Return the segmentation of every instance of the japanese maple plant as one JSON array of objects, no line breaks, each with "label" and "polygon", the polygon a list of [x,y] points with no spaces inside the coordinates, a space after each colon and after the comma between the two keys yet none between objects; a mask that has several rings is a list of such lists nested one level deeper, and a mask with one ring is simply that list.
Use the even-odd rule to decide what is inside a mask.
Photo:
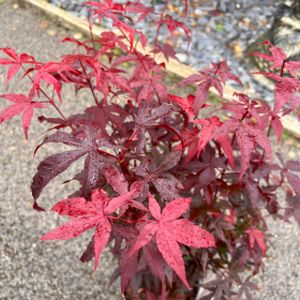
[{"label": "japanese maple plant", "polygon": [[[1,48],[0,64],[7,68],[7,83],[18,73],[30,80],[27,94],[13,93],[0,95],[9,105],[0,112],[0,123],[20,114],[26,140],[33,116],[50,107],[56,115],[50,116],[40,115],[37,119],[50,125],[47,135],[34,151],[47,144],[56,143],[67,145],[69,150],[50,155],[40,162],[32,181],[33,209],[45,211],[37,201],[44,188],[79,159],[84,158],[82,170],[72,178],[79,183],[80,188],[64,199],[60,199],[51,209],[54,213],[71,218],[68,222],[43,235],[40,240],[69,240],[91,229],[91,240],[81,257],[82,263],[94,259],[94,270],[98,265],[103,248],[108,247],[116,259],[116,270],[112,275],[112,282],[120,275],[121,291],[126,299],[226,299],[250,297],[255,284],[250,280],[260,269],[268,248],[265,217],[271,215],[286,222],[293,216],[300,225],[300,180],[297,174],[300,170],[300,163],[295,161],[284,162],[280,155],[273,153],[269,137],[274,133],[279,144],[283,130],[281,117],[292,112],[298,117],[300,81],[297,76],[300,62],[289,61],[284,51],[265,41],[269,53],[251,53],[269,62],[270,70],[262,74],[275,81],[274,105],[259,99],[253,99],[245,93],[235,92],[230,99],[223,99],[223,91],[228,80],[242,86],[240,80],[230,69],[225,61],[215,62],[209,67],[185,78],[176,85],[178,91],[188,84],[196,86],[195,95],[174,94],[164,82],[167,61],[177,55],[171,43],[160,39],[160,31],[169,32],[171,37],[181,31],[189,44],[190,33],[184,22],[188,9],[186,0],[181,16],[168,13],[167,1],[160,12],[139,2],[115,3],[111,0],[88,2],[90,28],[109,19],[113,28],[85,41],[65,37],[64,42],[74,44],[74,52],[44,63],[25,53],[20,54],[10,48]],[[62,89],[66,85],[73,85],[75,89],[74,102],[83,101],[77,91],[87,89],[94,104],[79,114],[65,116],[59,107],[64,103]],[[134,26],[145,19],[150,26],[157,26],[157,33],[152,41]],[[218,92],[218,104],[209,103],[210,88]],[[277,199],[279,188],[286,193],[286,202]]]}]

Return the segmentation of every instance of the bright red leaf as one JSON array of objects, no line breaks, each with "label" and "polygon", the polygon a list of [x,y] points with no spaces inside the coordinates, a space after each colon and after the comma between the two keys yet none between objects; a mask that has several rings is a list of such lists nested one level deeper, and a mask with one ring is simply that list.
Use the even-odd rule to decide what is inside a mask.
[{"label": "bright red leaf", "polygon": [[8,120],[12,118],[17,115],[23,114],[22,119],[22,123],[24,131],[25,137],[27,140],[28,138],[28,131],[34,112],[34,108],[44,108],[45,106],[44,104],[37,102],[33,101],[23,94],[2,94],[4,95],[0,95],[0,98],[3,98],[12,102],[14,103],[0,112],[0,124],[3,122]]},{"label": "bright red leaf", "polygon": [[142,228],[134,246],[130,254],[132,255],[144,246],[149,243],[151,239],[155,236],[157,245],[160,252],[167,263],[176,273],[188,288],[190,288],[185,275],[185,269],[181,251],[178,243],[197,248],[203,248],[214,247],[215,245],[214,237],[208,232],[185,219],[176,220],[189,209],[191,202],[191,198],[179,198],[172,201],[166,205],[161,214],[159,205],[153,196],[149,193],[149,210],[156,221],[148,221],[144,227]]},{"label": "bright red leaf", "polygon": [[24,53],[20,54],[20,57],[14,49],[10,48],[0,48],[0,52],[1,51],[6,54],[10,58],[0,58],[0,65],[10,65],[10,66],[7,72],[6,83],[8,83],[15,75],[19,70],[23,64],[33,64],[31,65],[39,64],[35,61],[34,57],[28,55]]},{"label": "bright red leaf", "polygon": [[[61,215],[67,215],[73,219],[41,237],[42,240],[51,240],[55,239],[62,240],[66,240],[77,237],[84,232],[96,226],[94,237],[94,246],[95,260],[94,271],[97,268],[100,256],[103,250],[109,241],[110,237],[111,227],[109,216],[124,204],[133,195],[130,193],[125,194],[117,198],[109,199],[109,198],[104,190],[97,189],[92,192],[92,201],[88,201],[83,198],[71,198],[62,200],[59,202],[51,209]],[[121,197],[123,199],[117,199]]]},{"label": "bright red leaf", "polygon": [[222,61],[218,63],[212,63],[212,67],[199,71],[199,73],[191,75],[179,83],[183,85],[192,84],[196,84],[197,86],[196,97],[195,102],[193,105],[194,113],[197,114],[199,110],[204,103],[208,97],[208,92],[211,87],[215,88],[221,97],[223,97],[223,89],[224,85],[228,80],[232,80],[236,82],[240,85],[242,85],[241,81],[237,76],[233,74],[225,61]]},{"label": "bright red leaf", "polygon": [[251,227],[251,228],[247,230],[247,232],[249,236],[249,240],[250,248],[253,249],[254,249],[255,245],[256,242],[258,246],[262,252],[265,257],[267,250],[265,242],[265,234],[260,230],[254,227]]}]

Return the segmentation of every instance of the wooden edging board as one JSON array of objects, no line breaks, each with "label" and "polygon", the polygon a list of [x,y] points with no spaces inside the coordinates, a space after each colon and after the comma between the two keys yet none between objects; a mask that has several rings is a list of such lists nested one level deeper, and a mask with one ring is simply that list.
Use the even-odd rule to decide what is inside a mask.
[{"label": "wooden edging board", "polygon": [[[55,19],[59,22],[61,26],[71,29],[77,30],[87,35],[90,33],[88,22],[57,7],[43,0],[17,0],[23,6],[30,6]],[[186,77],[191,75],[197,73],[197,71],[191,67],[181,63],[171,57],[168,62],[164,60],[162,56],[156,56],[156,60],[160,62],[164,61],[165,62],[167,71],[176,75],[180,77]],[[300,138],[300,124],[294,117],[288,116],[283,116],[282,119],[284,128],[293,135]],[[229,86],[224,87],[224,98],[227,99],[231,98],[235,90]],[[98,26],[93,26],[92,32],[94,36],[98,36],[106,30]],[[149,53],[151,52],[151,48],[147,47],[144,50],[140,45],[138,51]],[[217,93],[213,89],[212,92]]]}]

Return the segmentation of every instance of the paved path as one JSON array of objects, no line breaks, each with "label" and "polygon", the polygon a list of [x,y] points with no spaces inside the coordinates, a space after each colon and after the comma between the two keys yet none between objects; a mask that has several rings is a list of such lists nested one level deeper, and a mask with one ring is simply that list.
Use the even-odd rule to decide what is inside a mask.
[{"label": "paved path", "polygon": [[[104,255],[96,274],[92,270],[92,264],[81,264],[78,260],[89,238],[90,233],[71,241],[65,242],[39,242],[39,236],[60,223],[61,219],[51,213],[38,213],[31,209],[31,196],[29,186],[39,160],[48,153],[54,153],[52,148],[42,149],[38,155],[37,159],[32,159],[32,153],[35,146],[41,139],[42,133],[40,126],[33,125],[30,131],[29,143],[25,143],[19,117],[0,126],[0,164],[1,168],[0,185],[0,300],[59,300],[64,299],[71,300],[113,300],[122,299],[117,285],[107,289],[108,276],[115,270],[108,254]],[[274,235],[274,246],[276,250],[270,250],[264,273],[258,279],[260,290],[257,294],[256,300],[300,300],[300,231],[295,224],[286,224],[269,221],[272,226],[271,231]],[[61,38],[57,28],[47,27],[47,22],[42,18],[33,14],[29,10],[13,9],[11,3],[0,4],[0,47],[10,46],[15,48],[19,51],[30,53],[41,59],[47,59],[61,55],[68,48],[57,45]],[[41,199],[41,203],[48,208],[59,199],[69,194],[71,186],[55,185],[63,180],[57,180],[46,188]],[[14,82],[8,87],[3,87],[4,74],[0,69],[0,93],[16,90],[22,91],[26,82],[21,85]],[[74,100],[71,91],[66,91],[64,96],[67,100],[66,111],[80,110],[81,104]],[[71,178],[74,173],[74,168],[64,174],[63,178]],[[296,149],[292,148],[291,155],[297,155]],[[5,105],[0,101],[0,109]],[[57,145],[54,151],[60,151]]]}]

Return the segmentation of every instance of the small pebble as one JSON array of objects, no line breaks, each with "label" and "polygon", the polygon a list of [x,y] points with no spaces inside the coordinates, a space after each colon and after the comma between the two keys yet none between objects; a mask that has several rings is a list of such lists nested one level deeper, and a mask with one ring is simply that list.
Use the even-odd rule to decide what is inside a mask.
[{"label": "small pebble", "polygon": [[295,158],[297,156],[295,152],[293,151],[289,151],[288,153],[288,157],[291,159]]},{"label": "small pebble", "polygon": [[83,34],[82,36],[82,33],[78,33],[80,32],[76,33],[73,35],[74,38],[78,40],[82,38]]},{"label": "small pebble", "polygon": [[51,36],[55,36],[57,33],[55,30],[51,29],[50,29],[46,32]]}]

